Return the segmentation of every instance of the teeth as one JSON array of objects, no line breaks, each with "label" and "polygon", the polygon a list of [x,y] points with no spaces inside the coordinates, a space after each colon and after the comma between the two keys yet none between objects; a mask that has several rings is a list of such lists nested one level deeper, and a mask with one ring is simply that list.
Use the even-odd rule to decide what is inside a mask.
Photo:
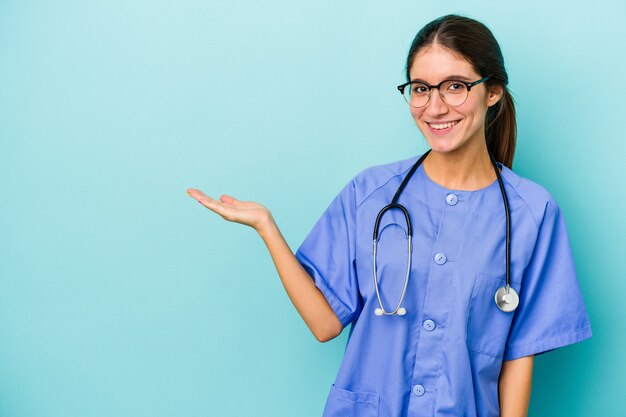
[{"label": "teeth", "polygon": [[441,130],[449,128],[454,125],[458,123],[458,121],[453,121],[455,122],[450,122],[443,124],[433,124],[429,123],[430,126],[435,129]]}]

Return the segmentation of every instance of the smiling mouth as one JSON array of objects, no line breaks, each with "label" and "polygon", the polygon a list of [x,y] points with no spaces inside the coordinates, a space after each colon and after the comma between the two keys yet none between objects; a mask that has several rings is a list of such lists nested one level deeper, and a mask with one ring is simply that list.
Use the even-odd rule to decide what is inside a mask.
[{"label": "smiling mouth", "polygon": [[448,129],[457,124],[461,121],[459,120],[455,120],[457,121],[453,121],[442,123],[433,123],[427,122],[428,126],[435,130],[444,130]]}]

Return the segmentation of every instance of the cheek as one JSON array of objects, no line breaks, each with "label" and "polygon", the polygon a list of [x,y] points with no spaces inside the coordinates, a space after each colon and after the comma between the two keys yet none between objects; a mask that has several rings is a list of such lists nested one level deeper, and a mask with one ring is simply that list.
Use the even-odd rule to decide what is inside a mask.
[{"label": "cheek", "polygon": [[457,111],[465,117],[474,121],[479,121],[484,120],[488,107],[483,103],[482,103],[478,97],[473,97],[469,96],[471,97],[462,105],[457,108]]},{"label": "cheek", "polygon": [[423,109],[412,107],[408,107],[410,108],[410,112],[415,121],[417,122],[417,120],[421,117],[423,113]]}]

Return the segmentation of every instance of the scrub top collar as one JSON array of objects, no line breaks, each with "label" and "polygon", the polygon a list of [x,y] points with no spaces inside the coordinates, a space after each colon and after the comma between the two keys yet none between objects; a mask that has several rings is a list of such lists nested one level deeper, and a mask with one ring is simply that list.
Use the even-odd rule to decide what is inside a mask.
[{"label": "scrub top collar", "polygon": [[[502,198],[497,179],[485,187],[475,190],[469,190],[449,189],[433,181],[425,172],[423,165],[420,165],[407,185],[405,191],[407,195],[402,194],[399,201],[409,204],[408,200],[414,198],[423,203],[434,208],[442,209],[451,204],[464,203],[465,206],[471,210],[472,208],[479,209],[478,202],[484,198]],[[502,163],[497,162],[498,167],[501,169],[500,173],[507,192],[512,192],[518,179],[516,174]],[[419,158],[411,158],[406,168],[402,174],[402,179],[406,176],[411,166]]]}]

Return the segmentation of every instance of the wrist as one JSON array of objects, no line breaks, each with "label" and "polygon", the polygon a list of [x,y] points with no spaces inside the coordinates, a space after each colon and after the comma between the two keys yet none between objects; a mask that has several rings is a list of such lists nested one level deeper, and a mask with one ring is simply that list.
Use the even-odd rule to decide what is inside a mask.
[{"label": "wrist", "polygon": [[277,229],[277,226],[271,214],[269,214],[266,220],[265,220],[259,224],[256,228],[256,230],[260,236],[264,239],[271,234]]}]

